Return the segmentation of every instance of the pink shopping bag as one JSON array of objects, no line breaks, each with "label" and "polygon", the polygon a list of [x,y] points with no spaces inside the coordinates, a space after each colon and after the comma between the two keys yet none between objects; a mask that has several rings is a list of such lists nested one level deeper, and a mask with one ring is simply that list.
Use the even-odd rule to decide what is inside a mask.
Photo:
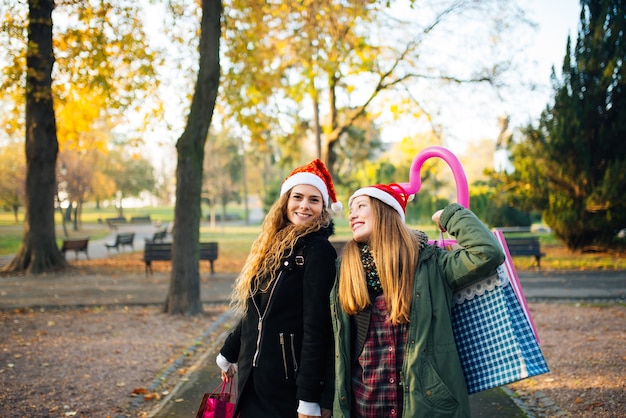
[{"label": "pink shopping bag", "polygon": [[210,393],[205,393],[198,410],[196,414],[196,418],[232,418],[235,406],[234,402],[236,395],[232,391],[233,379],[231,379],[227,390],[227,382],[222,382],[220,391],[218,393],[219,385]]}]

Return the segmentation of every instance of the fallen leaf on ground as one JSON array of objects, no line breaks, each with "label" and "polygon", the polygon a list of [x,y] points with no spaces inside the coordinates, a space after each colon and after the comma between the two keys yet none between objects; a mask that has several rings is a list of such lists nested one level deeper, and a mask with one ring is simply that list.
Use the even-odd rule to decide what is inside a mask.
[{"label": "fallen leaf on ground", "polygon": [[133,388],[132,394],[145,394],[149,393],[149,390],[145,388],[135,388],[134,390]]},{"label": "fallen leaf on ground", "polygon": [[144,395],[144,399],[145,401],[156,400],[160,400],[161,398],[160,394],[156,393],[157,392],[153,392]]}]

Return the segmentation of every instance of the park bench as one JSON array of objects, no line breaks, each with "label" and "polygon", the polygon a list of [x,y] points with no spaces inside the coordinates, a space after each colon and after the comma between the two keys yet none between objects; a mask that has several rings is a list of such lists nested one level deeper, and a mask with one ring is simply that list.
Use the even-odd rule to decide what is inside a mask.
[{"label": "park bench", "polygon": [[342,241],[330,241],[334,248],[335,248],[338,257],[342,255],[343,250],[348,241],[344,241],[346,240]]},{"label": "park bench", "polygon": [[145,238],[145,242],[148,243],[164,242],[164,241],[167,236],[167,229],[162,229],[154,233],[152,238]]},{"label": "park bench", "polygon": [[531,227],[529,226],[512,226],[508,227],[499,227],[493,228],[501,231],[504,233],[527,233],[531,232]]},{"label": "park bench", "polygon": [[74,251],[76,259],[78,258],[78,253],[83,252],[88,260],[89,259],[88,252],[88,244],[89,238],[73,239],[64,239],[60,250],[64,257],[65,257],[67,251]]},{"label": "park bench", "polygon": [[106,218],[106,222],[109,227],[112,231],[117,229],[119,224],[123,224],[127,223],[127,219],[124,217],[115,217],[111,218]]},{"label": "park bench", "polygon": [[[171,261],[172,255],[172,243],[156,243],[146,242],[144,249],[144,255],[143,259],[145,266],[146,276],[148,273],[152,274],[152,270],[151,265],[152,261]],[[214,272],[214,262],[218,257],[218,242],[206,242],[204,243],[200,242],[200,260],[208,260],[210,263],[210,270],[212,275]]]},{"label": "park bench", "polygon": [[145,216],[139,216],[131,217],[130,223],[134,224],[143,223],[151,223],[151,219],[149,215]]},{"label": "park bench", "polygon": [[131,249],[134,249],[133,245],[135,233],[117,233],[116,236],[115,241],[111,243],[105,243],[106,249],[107,247],[107,254],[110,248],[115,248],[119,253],[119,249],[125,245],[131,247]]},{"label": "park bench", "polygon": [[505,238],[509,252],[511,256],[534,256],[537,263],[537,267],[540,267],[540,259],[546,254],[541,252],[539,237],[505,237]]}]

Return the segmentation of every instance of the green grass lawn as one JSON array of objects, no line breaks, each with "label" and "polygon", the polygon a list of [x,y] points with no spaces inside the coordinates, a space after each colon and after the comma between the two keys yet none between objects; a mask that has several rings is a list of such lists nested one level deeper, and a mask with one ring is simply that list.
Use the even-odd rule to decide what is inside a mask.
[{"label": "green grass lawn", "polygon": [[[55,228],[57,243],[60,247],[66,231],[69,238],[76,238],[89,236],[91,240],[95,240],[103,238],[110,234],[110,229],[106,223],[106,219],[118,216],[117,209],[111,207],[102,209],[90,208],[85,208],[80,219],[81,222],[77,230],[74,230],[74,225],[71,221],[66,223],[64,228],[60,212],[55,212]],[[18,250],[21,243],[24,232],[23,222],[24,215],[23,211],[18,214],[18,223],[16,223],[12,212],[4,211],[0,211],[0,255],[14,254]],[[141,216],[150,215],[151,219],[155,221],[170,222],[173,218],[173,208],[129,208],[124,210],[124,216],[129,219],[134,216]]]},{"label": "green grass lawn", "polygon": [[[539,233],[542,250],[547,255],[541,259],[542,270],[599,270],[626,270],[626,257],[610,253],[572,253],[550,233]],[[245,259],[254,240],[258,235],[260,224],[244,225],[240,223],[219,223],[213,228],[204,220],[201,225],[200,236],[201,241],[216,241],[220,243],[220,258],[235,260],[238,266]],[[114,208],[100,209],[90,208],[83,211],[81,227],[75,231],[71,222],[66,224],[68,237],[81,237],[88,236],[94,240],[105,237],[111,233],[103,219],[118,216]],[[23,234],[23,214],[21,214],[20,223],[16,225],[10,212],[0,212],[0,255],[7,255],[16,253],[21,243]],[[124,215],[129,219],[133,216],[142,216],[149,215],[153,221],[171,222],[173,218],[173,208],[142,208],[140,209],[124,209]],[[335,220],[335,235],[330,239],[339,241],[352,239],[346,217],[338,216]],[[516,269],[525,270],[536,268],[533,257],[514,257]],[[64,234],[60,214],[56,213],[55,220],[57,241],[60,247]],[[433,239],[440,238],[434,225],[416,225],[412,227],[425,231]]]}]

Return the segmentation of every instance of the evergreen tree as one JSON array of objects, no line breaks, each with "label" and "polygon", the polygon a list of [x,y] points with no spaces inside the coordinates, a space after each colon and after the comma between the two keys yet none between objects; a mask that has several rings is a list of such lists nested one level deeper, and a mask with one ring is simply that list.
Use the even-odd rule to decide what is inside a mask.
[{"label": "evergreen tree", "polygon": [[626,77],[625,60],[626,3],[622,0],[582,0],[580,22],[576,45],[572,52],[569,38],[562,70],[562,79],[558,80],[553,70],[554,103],[542,113],[538,128],[528,128],[526,138],[512,153],[516,171],[508,179],[509,187],[517,182],[516,193],[518,199],[525,199],[528,207],[542,205],[544,220],[571,250],[581,250],[592,247],[603,249],[616,245],[616,233],[626,226],[626,112]]}]

